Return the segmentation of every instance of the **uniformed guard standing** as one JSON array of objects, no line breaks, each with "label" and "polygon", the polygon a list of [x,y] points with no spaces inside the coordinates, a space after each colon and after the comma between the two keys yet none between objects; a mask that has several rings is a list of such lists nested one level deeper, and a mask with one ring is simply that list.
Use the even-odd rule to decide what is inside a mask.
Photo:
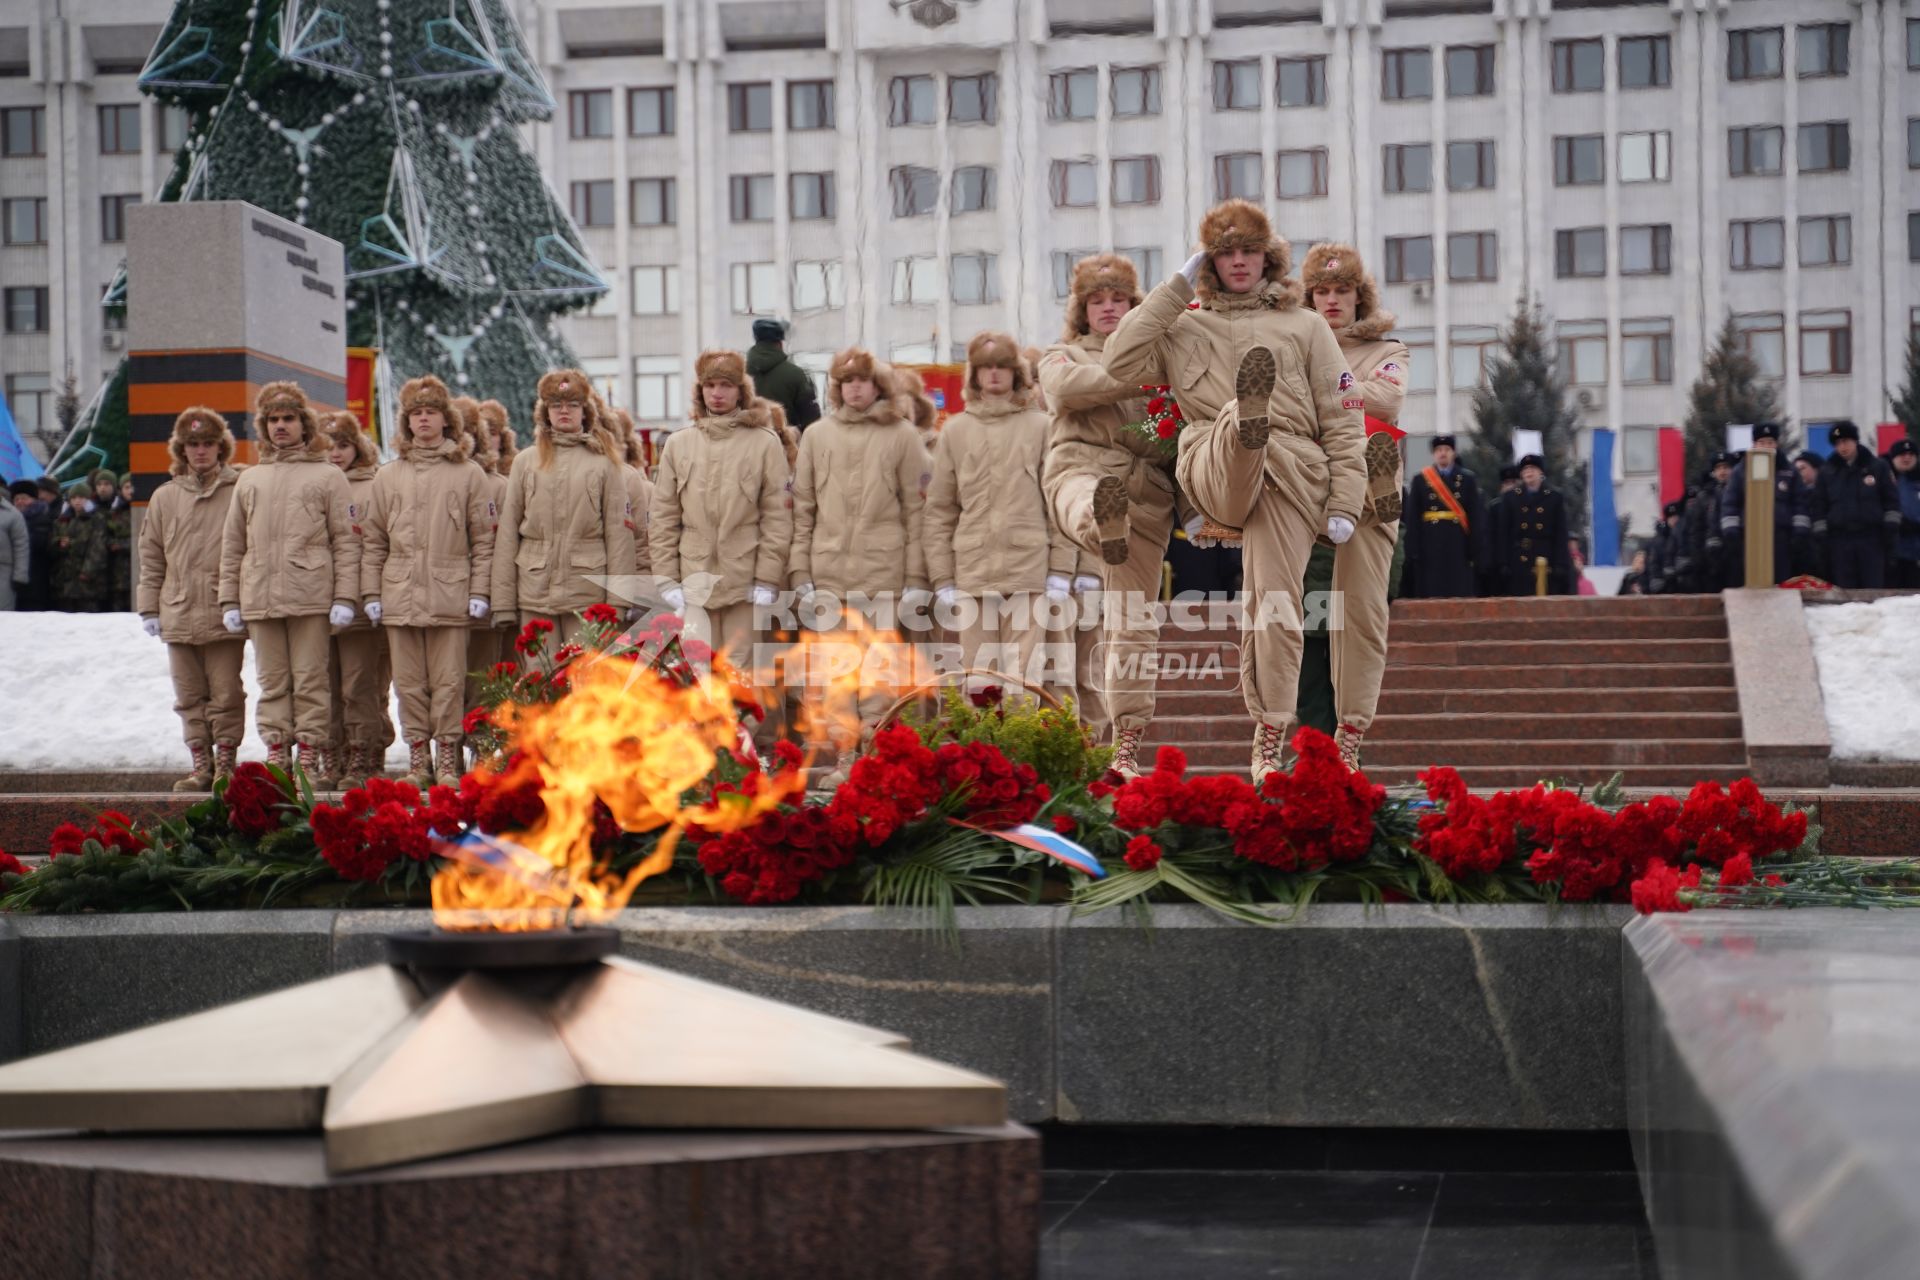
[{"label": "uniformed guard standing", "polygon": [[[1795,550],[1811,537],[1810,495],[1793,468],[1777,466],[1780,428],[1776,423],[1758,423],[1753,430],[1753,450],[1775,455],[1773,523],[1773,584],[1783,583],[1795,574],[1795,562],[1804,559],[1804,552]],[[1745,557],[1744,511],[1747,466],[1744,457],[1735,467],[1719,496],[1719,526],[1725,554],[1725,585],[1729,587],[1768,585],[1747,580]]]},{"label": "uniformed guard standing", "polygon": [[1886,584],[1886,566],[1900,529],[1901,511],[1892,473],[1886,463],[1860,446],[1858,427],[1850,421],[1840,421],[1831,430],[1834,452],[1821,469],[1812,500],[1812,526],[1815,539],[1824,541],[1833,585],[1848,588],[1883,588]]},{"label": "uniformed guard standing", "polygon": [[1418,474],[1410,484],[1403,517],[1409,526],[1405,558],[1406,595],[1412,598],[1472,597],[1476,594],[1474,565],[1486,563],[1486,514],[1474,473],[1457,464],[1456,439],[1452,434],[1435,435],[1432,445],[1433,463]]},{"label": "uniformed guard standing", "polygon": [[1701,475],[1696,492],[1689,497],[1683,520],[1686,554],[1690,567],[1687,590],[1704,593],[1718,593],[1726,583],[1725,542],[1719,530],[1719,495],[1731,476],[1735,460],[1733,454],[1724,452],[1716,456],[1709,471]]},{"label": "uniformed guard standing", "polygon": [[1901,511],[1900,529],[1896,543],[1895,556],[1889,577],[1889,586],[1906,589],[1920,588],[1920,452],[1912,439],[1903,438],[1893,444],[1888,455]]},{"label": "uniformed guard standing", "polygon": [[1656,522],[1654,535],[1648,562],[1648,591],[1652,594],[1678,593],[1677,568],[1679,534],[1678,525],[1683,505],[1678,499],[1665,504],[1662,519]]},{"label": "uniformed guard standing", "polygon": [[1570,594],[1573,581],[1565,503],[1562,495],[1545,484],[1545,460],[1539,455],[1529,454],[1521,459],[1521,487],[1502,498],[1496,529],[1498,563],[1503,566],[1503,595],[1524,596],[1536,594],[1536,560],[1543,558],[1548,562],[1547,594]]}]

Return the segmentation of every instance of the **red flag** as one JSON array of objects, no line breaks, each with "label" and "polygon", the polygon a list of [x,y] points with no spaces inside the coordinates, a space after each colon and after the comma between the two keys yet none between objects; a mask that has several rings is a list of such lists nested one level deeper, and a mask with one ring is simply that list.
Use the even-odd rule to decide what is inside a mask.
[{"label": "red flag", "polygon": [[1660,427],[1659,432],[1659,466],[1661,502],[1663,509],[1667,503],[1681,500],[1684,496],[1687,482],[1685,470],[1685,443],[1682,429],[1675,427]]}]

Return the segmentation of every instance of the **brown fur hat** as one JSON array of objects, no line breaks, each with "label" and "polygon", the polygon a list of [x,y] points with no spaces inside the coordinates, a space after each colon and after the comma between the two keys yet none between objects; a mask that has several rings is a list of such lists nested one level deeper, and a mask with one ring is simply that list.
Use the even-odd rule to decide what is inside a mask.
[{"label": "brown fur hat", "polygon": [[[1264,251],[1266,260],[1265,280],[1284,284],[1291,265],[1291,248],[1287,241],[1275,234],[1265,212],[1258,206],[1246,200],[1235,198],[1217,205],[1203,217],[1199,230],[1199,247],[1208,257],[1201,267],[1195,289],[1203,302],[1226,292],[1211,261],[1214,255],[1238,249],[1259,249]],[[1298,305],[1297,284],[1288,289],[1289,305]]]},{"label": "brown fur hat", "polygon": [[479,401],[471,396],[456,396],[452,402],[453,409],[459,418],[468,456],[482,466],[483,470],[491,470],[494,450],[492,435],[483,420]]},{"label": "brown fur hat", "polygon": [[930,395],[926,392],[923,381],[918,376],[908,376],[901,379],[904,384],[903,395],[910,402],[912,422],[923,435],[933,433],[939,425],[939,408]]},{"label": "brown fur hat", "polygon": [[316,444],[319,433],[319,422],[317,413],[310,404],[303,389],[294,381],[273,381],[262,386],[256,400],[254,410],[254,431],[259,444],[268,447],[265,425],[266,417],[275,412],[294,412],[303,422],[303,443],[309,446]]},{"label": "brown fur hat", "polygon": [[1345,285],[1356,291],[1355,315],[1352,322],[1341,330],[1354,336],[1371,340],[1391,332],[1395,317],[1380,310],[1377,283],[1365,266],[1360,254],[1352,245],[1328,241],[1310,249],[1302,265],[1301,282],[1306,301],[1311,305],[1313,290],[1320,287]]},{"label": "brown fur hat", "polygon": [[371,437],[363,428],[357,416],[350,411],[342,410],[328,416],[322,431],[330,446],[349,446],[355,450],[355,458],[350,470],[365,466],[378,466],[377,448]]},{"label": "brown fur hat", "polygon": [[464,416],[456,406],[445,384],[435,375],[426,375],[406,382],[401,389],[396,448],[401,457],[409,457],[415,442],[411,422],[411,415],[416,408],[438,411],[443,419],[444,438],[454,445],[456,453],[463,459],[471,455],[471,442],[467,434]]},{"label": "brown fur hat", "polygon": [[483,435],[487,440],[486,465],[496,473],[505,474],[517,450],[517,440],[510,423],[508,411],[500,401],[490,399],[480,403],[479,412]]},{"label": "brown fur hat", "polygon": [[1073,268],[1063,339],[1069,342],[1090,332],[1086,309],[1088,298],[1097,290],[1114,290],[1127,296],[1131,306],[1139,306],[1142,300],[1137,271],[1132,261],[1122,255],[1103,253],[1081,258]]},{"label": "brown fur hat", "polygon": [[1019,344],[1010,334],[988,331],[975,335],[967,346],[967,365],[964,384],[965,394],[969,400],[981,394],[976,381],[977,371],[983,368],[1006,368],[1014,371],[1012,398],[1017,402],[1028,400],[1033,389],[1033,369]]},{"label": "brown fur hat", "polygon": [[777,402],[763,398],[755,398],[751,407],[765,416],[767,423],[781,439],[790,469],[796,468],[799,446],[799,434],[789,423],[784,407]]},{"label": "brown fur hat", "polygon": [[827,392],[830,412],[844,408],[842,389],[845,382],[858,379],[871,381],[876,387],[876,400],[865,416],[885,422],[907,417],[912,410],[901,392],[906,385],[918,380],[911,375],[901,373],[866,349],[851,346],[837,354],[829,365]]},{"label": "brown fur hat", "polygon": [[693,417],[698,418],[708,416],[702,390],[704,384],[710,381],[730,382],[740,391],[739,404],[744,409],[752,403],[756,396],[753,382],[747,371],[744,357],[735,351],[720,349],[710,349],[700,353],[696,360],[691,395]]},{"label": "brown fur hat", "polygon": [[212,409],[202,406],[194,406],[185,410],[176,418],[168,447],[171,459],[170,474],[177,476],[188,474],[189,470],[184,451],[186,443],[212,441],[218,444],[218,465],[224,467],[231,461],[236,442],[224,417]]},{"label": "brown fur hat", "polygon": [[610,426],[598,417],[598,398],[590,378],[583,371],[576,369],[555,369],[542,376],[537,385],[537,397],[534,413],[536,436],[551,432],[547,409],[549,405],[559,403],[576,403],[583,406],[583,427],[586,431],[606,434]]}]

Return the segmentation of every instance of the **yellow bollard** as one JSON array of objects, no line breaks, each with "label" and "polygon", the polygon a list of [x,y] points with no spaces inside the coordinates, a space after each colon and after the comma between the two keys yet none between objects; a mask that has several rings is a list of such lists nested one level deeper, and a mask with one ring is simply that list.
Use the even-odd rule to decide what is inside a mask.
[{"label": "yellow bollard", "polygon": [[1752,449],[1746,455],[1744,506],[1745,576],[1744,587],[1768,587],[1775,583],[1773,527],[1775,503],[1773,491],[1777,456],[1770,450]]},{"label": "yellow bollard", "polygon": [[1546,557],[1536,557],[1534,565],[1536,596],[1546,596],[1548,592],[1547,584],[1549,563]]}]

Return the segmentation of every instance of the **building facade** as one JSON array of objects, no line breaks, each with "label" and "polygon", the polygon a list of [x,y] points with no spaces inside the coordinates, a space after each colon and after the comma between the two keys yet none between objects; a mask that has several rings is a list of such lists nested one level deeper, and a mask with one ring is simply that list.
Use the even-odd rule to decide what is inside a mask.
[{"label": "building facade", "polygon": [[[704,345],[745,346],[754,316],[791,320],[790,351],[818,372],[839,347],[860,342],[904,362],[953,360],[976,330],[1003,327],[1038,345],[1057,335],[1069,264],[1094,248],[1128,252],[1150,283],[1178,268],[1204,209],[1228,194],[1260,201],[1297,249],[1333,237],[1361,246],[1415,356],[1405,423],[1418,437],[1466,423],[1471,393],[1518,298],[1537,297],[1549,316],[1588,440],[1607,431],[1619,509],[1644,533],[1657,507],[1658,425],[1678,423],[1705,348],[1731,313],[1795,423],[1883,419],[1916,318],[1920,204],[1920,8],[1827,0],[1652,4],[1435,3],[1269,0],[680,0],[615,7],[598,0],[525,0],[516,6],[561,108],[529,141],[613,287],[568,333],[597,381],[650,425],[678,422],[693,354]],[[70,359],[85,389],[118,357],[97,299],[118,260],[116,208],[157,188],[178,127],[134,88],[141,58],[167,11],[165,0],[0,0],[0,154],[8,400],[24,423]]]}]

